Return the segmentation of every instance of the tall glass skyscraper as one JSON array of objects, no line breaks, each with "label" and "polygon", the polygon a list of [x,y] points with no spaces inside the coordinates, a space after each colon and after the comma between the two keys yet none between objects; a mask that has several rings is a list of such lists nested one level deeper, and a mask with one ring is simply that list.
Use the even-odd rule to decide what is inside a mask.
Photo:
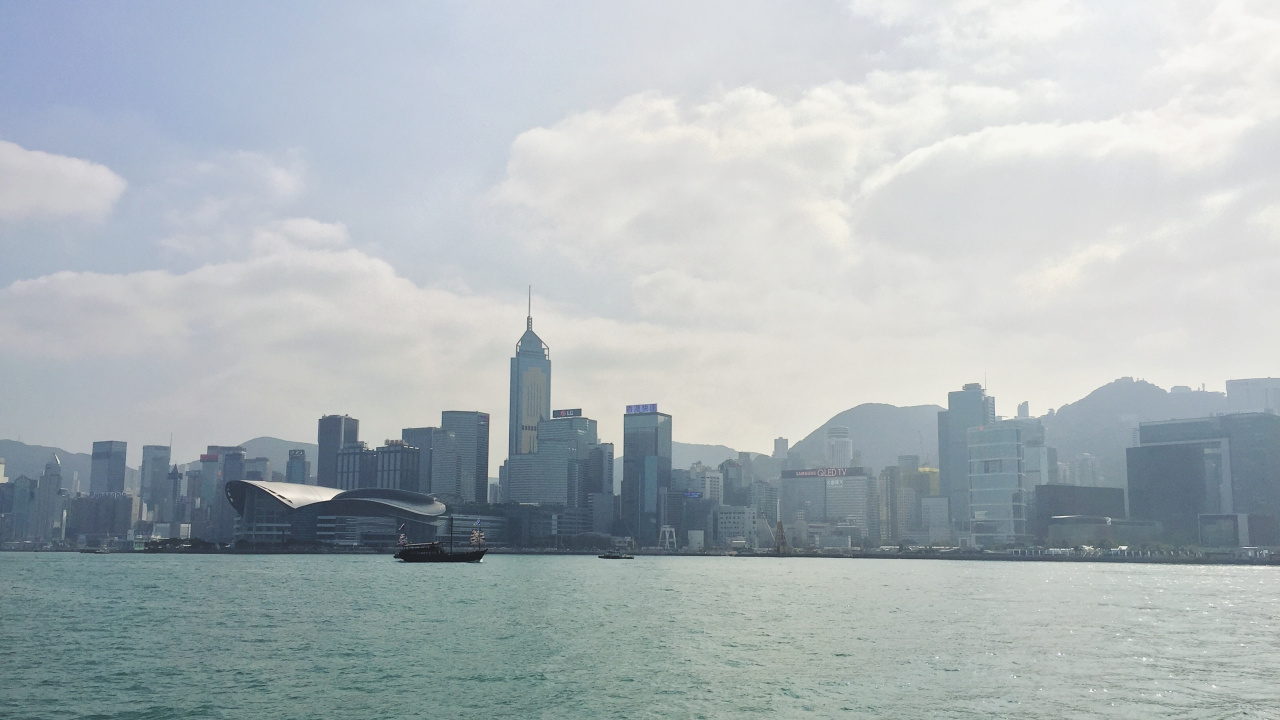
[{"label": "tall glass skyscraper", "polygon": [[[647,412],[628,412],[624,417],[623,477],[621,503],[622,519],[625,530],[642,547],[657,547],[659,530],[662,523],[661,510],[666,491],[671,486],[672,466],[672,417],[655,410]],[[638,406],[647,409],[656,406]]]},{"label": "tall glass skyscraper", "polygon": [[155,511],[166,491],[167,479],[170,468],[171,450],[170,446],[144,445],[142,449],[141,479],[140,494],[143,505],[141,509],[144,520],[146,511]]},{"label": "tall glass skyscraper", "polygon": [[488,502],[488,483],[489,435],[490,419],[487,413],[471,411],[443,411],[441,429],[453,434],[457,447],[459,471],[458,490],[466,501],[484,503]]},{"label": "tall glass skyscraper", "polygon": [[1009,545],[1028,541],[1027,528],[1027,508],[1030,492],[1025,475],[1023,424],[1013,419],[967,430],[969,520],[974,544],[980,546]]},{"label": "tall glass skyscraper", "polygon": [[344,447],[359,441],[359,420],[347,416],[330,415],[320,418],[318,425],[318,446],[316,471],[317,485],[334,488],[338,487],[338,454]]},{"label": "tall glass skyscraper", "polygon": [[90,493],[123,493],[125,489],[126,459],[127,442],[119,441],[100,441],[92,443],[92,451],[90,481]]},{"label": "tall glass skyscraper", "polygon": [[551,366],[548,346],[533,332],[531,309],[527,321],[527,329],[517,344],[515,355],[511,360],[510,406],[509,425],[509,456],[537,452],[537,423],[550,417],[550,388]]},{"label": "tall glass skyscraper", "polygon": [[984,388],[978,383],[964,384],[962,390],[950,392],[948,398],[948,409],[938,413],[938,428],[940,487],[941,494],[948,497],[950,514],[959,532],[968,532],[969,514],[969,486],[968,482],[969,466],[968,433],[969,428],[984,426],[995,419],[994,398],[986,395]]}]

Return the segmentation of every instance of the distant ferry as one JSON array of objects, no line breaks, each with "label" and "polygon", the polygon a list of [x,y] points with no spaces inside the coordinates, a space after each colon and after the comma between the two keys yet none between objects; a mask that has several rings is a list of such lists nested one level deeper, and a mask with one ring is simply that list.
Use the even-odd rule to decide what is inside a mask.
[{"label": "distant ferry", "polygon": [[470,542],[471,549],[455,551],[452,547],[453,527],[453,519],[452,514],[449,519],[449,527],[450,547],[446,549],[439,542],[417,543],[408,543],[404,531],[404,524],[400,528],[399,549],[394,557],[404,562],[416,563],[463,562],[479,562],[488,550],[484,546],[484,532],[479,529],[473,529]]},{"label": "distant ferry", "polygon": [[614,551],[615,552],[607,552],[597,556],[600,559],[620,559],[627,560],[634,559],[634,556],[629,554],[625,554]]}]

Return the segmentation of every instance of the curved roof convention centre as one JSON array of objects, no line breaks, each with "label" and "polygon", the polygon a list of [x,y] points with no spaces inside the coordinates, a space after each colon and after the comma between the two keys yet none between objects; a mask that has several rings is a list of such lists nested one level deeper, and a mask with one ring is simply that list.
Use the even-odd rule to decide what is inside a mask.
[{"label": "curved roof convention centre", "polygon": [[291,510],[323,505],[314,509],[323,515],[381,516],[415,520],[423,520],[443,514],[446,506],[433,496],[402,490],[371,488],[344,491],[333,488],[290,483],[255,480],[237,480],[226,483],[227,498],[237,513],[243,515],[246,497],[249,492],[260,492]]}]

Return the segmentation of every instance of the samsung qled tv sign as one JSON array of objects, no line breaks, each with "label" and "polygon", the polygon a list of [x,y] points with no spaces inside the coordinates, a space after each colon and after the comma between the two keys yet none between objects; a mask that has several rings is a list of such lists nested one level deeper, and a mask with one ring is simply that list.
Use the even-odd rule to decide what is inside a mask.
[{"label": "samsung qled tv sign", "polygon": [[637,405],[626,405],[626,414],[655,413],[658,411],[658,404],[641,404]]},{"label": "samsung qled tv sign", "polygon": [[851,475],[852,468],[812,468],[814,469],[794,470],[789,470],[783,471],[781,477],[786,478],[833,477],[843,477]]}]

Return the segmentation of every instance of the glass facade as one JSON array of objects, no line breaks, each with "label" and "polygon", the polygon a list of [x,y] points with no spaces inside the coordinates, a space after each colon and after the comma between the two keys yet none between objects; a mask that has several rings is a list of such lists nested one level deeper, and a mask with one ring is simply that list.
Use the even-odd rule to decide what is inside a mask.
[{"label": "glass facade", "polygon": [[662,525],[661,496],[671,484],[672,438],[672,419],[670,415],[654,412],[624,415],[623,481],[621,502],[624,530],[642,547],[657,547],[659,529]]},{"label": "glass facade", "polygon": [[1023,429],[1013,420],[970,429],[967,434],[969,487],[968,498],[970,530],[975,545],[984,546],[1012,545],[1027,542],[1027,506],[1029,495],[1023,463]]}]

